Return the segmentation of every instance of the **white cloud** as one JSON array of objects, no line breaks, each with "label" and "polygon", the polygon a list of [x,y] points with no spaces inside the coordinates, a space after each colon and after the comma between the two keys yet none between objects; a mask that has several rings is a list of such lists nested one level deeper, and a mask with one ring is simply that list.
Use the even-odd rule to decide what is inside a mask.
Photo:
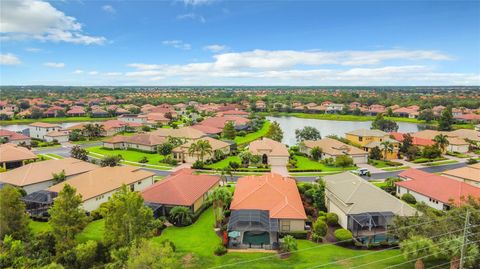
[{"label": "white cloud", "polygon": [[116,13],[116,9],[113,6],[109,5],[104,5],[103,7],[102,5],[102,10],[104,10],[106,12],[114,14]]},{"label": "white cloud", "polygon": [[2,7],[0,10],[0,36],[2,40],[10,40],[33,39],[44,41],[65,42],[80,44],[102,44],[107,40],[103,37],[90,36],[83,34],[82,25],[73,17],[67,16],[62,12],[58,10],[49,3],[41,0],[17,0],[15,1],[2,1]]},{"label": "white cloud", "polygon": [[76,70],[72,73],[77,74],[82,74],[85,72],[82,70],[76,69],[78,70]]},{"label": "white cloud", "polygon": [[108,73],[104,73],[103,75],[108,76],[119,76],[123,74],[120,72],[106,72]]},{"label": "white cloud", "polygon": [[60,62],[47,62],[43,64],[44,66],[54,68],[61,68],[65,67],[65,64]]},{"label": "white cloud", "polygon": [[205,50],[206,50],[216,53],[227,50],[227,46],[223,45],[216,44],[212,44],[212,45],[205,46],[204,49]]},{"label": "white cloud", "polygon": [[183,1],[186,6],[191,5],[191,6],[206,5],[210,4],[214,2],[216,2],[216,0],[183,0]]},{"label": "white cloud", "polygon": [[96,75],[100,73],[97,71],[91,71],[87,73],[90,75]]},{"label": "white cloud", "polygon": [[191,49],[191,45],[187,43],[185,43],[181,40],[166,40],[161,42],[163,43],[161,44],[173,47],[179,49],[185,50],[189,50]]},{"label": "white cloud", "polygon": [[5,53],[7,54],[0,54],[0,65],[17,65],[21,64],[21,60],[15,55],[10,53]]},{"label": "white cloud", "polygon": [[201,15],[194,13],[185,13],[187,14],[183,14],[177,15],[177,19],[182,20],[190,19],[191,20],[197,20],[201,22],[201,23],[205,23],[206,21],[206,19]]},{"label": "white cloud", "polygon": [[30,48],[26,48],[25,51],[33,53],[38,53],[43,51],[43,50],[39,48],[35,48],[31,47]]}]

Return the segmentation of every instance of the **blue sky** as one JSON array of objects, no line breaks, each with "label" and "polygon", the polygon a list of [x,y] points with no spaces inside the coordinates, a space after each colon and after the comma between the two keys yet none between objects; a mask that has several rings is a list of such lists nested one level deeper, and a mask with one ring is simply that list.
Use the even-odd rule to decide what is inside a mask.
[{"label": "blue sky", "polygon": [[290,85],[480,85],[480,1],[409,1],[405,0],[375,1],[252,1],[203,0],[141,1],[83,1],[1,0],[0,31],[1,44],[0,71],[1,85]]}]

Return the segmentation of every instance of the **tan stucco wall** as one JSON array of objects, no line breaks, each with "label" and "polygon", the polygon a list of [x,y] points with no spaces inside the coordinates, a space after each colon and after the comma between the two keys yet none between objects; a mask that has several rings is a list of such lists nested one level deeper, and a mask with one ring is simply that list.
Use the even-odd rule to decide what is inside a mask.
[{"label": "tan stucco wall", "polygon": [[[285,232],[304,231],[305,229],[305,220],[291,219],[280,219],[279,228],[281,232]],[[289,225],[291,229],[287,230],[283,229],[283,225]]]}]

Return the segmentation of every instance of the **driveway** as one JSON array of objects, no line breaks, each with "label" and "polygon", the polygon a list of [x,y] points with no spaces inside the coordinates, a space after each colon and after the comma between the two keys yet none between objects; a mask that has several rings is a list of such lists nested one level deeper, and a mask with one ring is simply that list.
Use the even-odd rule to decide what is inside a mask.
[{"label": "driveway", "polygon": [[276,173],[281,175],[288,178],[289,174],[288,170],[286,166],[276,165],[272,166],[271,167],[271,171],[272,173]]}]

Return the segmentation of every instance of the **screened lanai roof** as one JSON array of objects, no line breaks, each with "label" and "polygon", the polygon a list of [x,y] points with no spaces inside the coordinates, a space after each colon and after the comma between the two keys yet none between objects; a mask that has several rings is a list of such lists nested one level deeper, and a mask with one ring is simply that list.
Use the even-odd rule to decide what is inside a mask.
[{"label": "screened lanai roof", "polygon": [[379,219],[383,219],[384,226],[388,225],[388,220],[394,217],[396,215],[392,212],[368,212],[364,213],[358,214],[353,214],[349,215],[355,223],[356,222],[361,228],[366,227],[370,227],[379,226],[380,224],[375,222],[374,217],[378,217]]},{"label": "screened lanai roof", "polygon": [[45,205],[52,204],[54,199],[57,195],[57,193],[55,193],[45,190],[39,190],[41,191],[34,192],[27,195],[22,198],[22,200],[26,203],[30,203],[41,204]]},{"label": "screened lanai roof", "polygon": [[278,225],[278,219],[269,219],[269,212],[265,210],[236,210],[231,212],[231,214],[228,225],[228,231],[261,231],[276,232],[279,230]]}]

